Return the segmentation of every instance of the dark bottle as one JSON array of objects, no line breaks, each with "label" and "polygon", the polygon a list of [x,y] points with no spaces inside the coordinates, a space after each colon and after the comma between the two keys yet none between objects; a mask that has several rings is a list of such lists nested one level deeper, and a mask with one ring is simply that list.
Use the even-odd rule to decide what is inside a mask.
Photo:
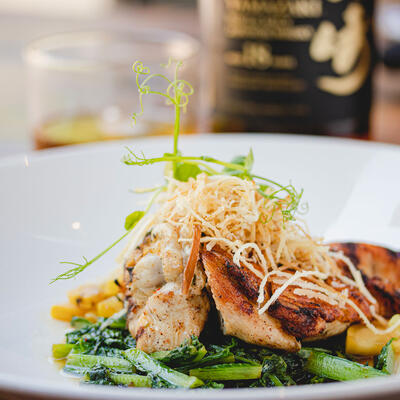
[{"label": "dark bottle", "polygon": [[209,82],[207,104],[211,106],[211,129],[215,131],[242,131],[287,132],[367,138],[369,129],[369,117],[371,105],[371,77],[375,56],[372,33],[373,0],[200,0],[202,26],[208,57],[207,78]]}]

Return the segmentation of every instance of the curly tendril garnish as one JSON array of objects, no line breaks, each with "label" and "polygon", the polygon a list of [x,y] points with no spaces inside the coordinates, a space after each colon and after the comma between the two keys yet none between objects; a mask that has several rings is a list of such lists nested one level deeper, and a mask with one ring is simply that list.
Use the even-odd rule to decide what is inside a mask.
[{"label": "curly tendril garnish", "polygon": [[[182,65],[182,61],[177,61],[170,58],[167,64],[161,66],[168,68],[175,64],[174,77],[172,81],[162,74],[156,73],[151,73],[149,68],[143,65],[142,61],[136,61],[133,65],[133,70],[136,74],[136,82],[139,93],[140,112],[133,114],[133,118],[136,123],[137,117],[142,115],[144,111],[143,104],[143,95],[154,94],[159,95],[165,98],[168,105],[173,105],[175,109],[174,134],[174,148],[173,154],[178,155],[178,140],[180,128],[180,111],[186,112],[186,107],[189,101],[189,97],[194,93],[194,89],[190,83],[182,79],[178,79],[178,72]],[[156,78],[166,81],[167,86],[164,92],[153,90],[150,85],[151,81],[155,79]],[[173,171],[176,167],[176,163],[173,162]]]}]

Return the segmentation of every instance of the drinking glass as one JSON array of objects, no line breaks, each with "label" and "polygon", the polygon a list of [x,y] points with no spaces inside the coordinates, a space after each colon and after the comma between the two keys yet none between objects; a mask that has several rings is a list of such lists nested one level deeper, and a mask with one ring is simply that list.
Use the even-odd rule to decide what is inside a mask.
[{"label": "drinking glass", "polygon": [[[189,81],[196,88],[198,81],[198,59],[199,43],[193,38],[183,33],[168,30],[108,31],[82,31],[56,34],[38,39],[29,44],[24,52],[28,75],[28,108],[30,124],[36,149],[95,141],[127,138],[149,135],[171,134],[174,114],[171,107],[166,107],[164,98],[156,95],[144,96],[144,113],[135,124],[132,118],[133,113],[140,111],[139,97],[132,65],[136,60],[140,60],[154,72],[172,75],[173,71],[164,69],[160,64],[167,64],[169,58],[184,61],[179,76]],[[187,134],[197,130],[197,99],[195,94],[190,100],[190,105],[182,121],[182,131]],[[153,90],[165,90],[163,81],[155,79],[152,83]]]}]

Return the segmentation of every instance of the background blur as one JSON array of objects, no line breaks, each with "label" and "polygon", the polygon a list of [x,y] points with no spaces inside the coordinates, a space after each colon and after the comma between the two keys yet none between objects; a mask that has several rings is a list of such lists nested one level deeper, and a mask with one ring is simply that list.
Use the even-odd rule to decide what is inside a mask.
[{"label": "background blur", "polygon": [[[201,39],[200,25],[196,1],[192,0],[173,1],[169,0],[72,0],[55,2],[51,0],[0,0],[0,7],[0,155],[32,147],[27,111],[27,76],[22,57],[22,49],[32,40],[45,35],[82,29],[123,29],[132,30],[142,28],[171,29],[187,33]],[[379,55],[379,61],[373,77],[374,89],[371,129],[371,138],[375,140],[400,144],[400,84],[399,51],[392,48],[399,44],[385,30],[386,21],[382,18],[384,7],[389,4],[400,4],[398,1],[376,0],[375,34]],[[391,16],[397,18],[397,37],[400,38],[400,16]],[[136,91],[132,90],[132,96],[136,96]]]}]

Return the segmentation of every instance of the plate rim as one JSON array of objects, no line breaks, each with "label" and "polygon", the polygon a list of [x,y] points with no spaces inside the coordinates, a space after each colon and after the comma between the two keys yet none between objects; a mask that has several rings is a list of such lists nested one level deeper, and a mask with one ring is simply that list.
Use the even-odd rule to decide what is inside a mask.
[{"label": "plate rim", "polygon": [[296,400],[300,399],[315,400],[321,399],[328,400],[335,400],[340,398],[353,399],[368,399],[380,395],[395,395],[400,393],[400,379],[396,376],[390,376],[383,378],[373,378],[355,381],[335,382],[318,385],[309,384],[300,386],[261,388],[245,388],[217,390],[202,390],[168,389],[140,388],[125,388],[72,385],[67,384],[68,380],[62,384],[29,378],[23,380],[13,375],[0,373],[0,394],[38,395],[49,397],[53,399],[95,399],[100,400],[123,399],[146,399],[175,400],[187,399],[187,393],[194,400],[210,400],[214,399],[227,400],[245,399],[254,400],[262,399],[267,400],[281,399],[290,400]]},{"label": "plate rim", "polygon": [[[400,144],[390,143],[359,139],[328,136],[307,135],[303,134],[269,133],[260,132],[216,133],[205,132],[201,133],[182,135],[179,140],[181,144],[210,139],[217,141],[221,141],[224,139],[239,142],[250,137],[258,141],[287,141],[293,143],[306,143],[326,145],[333,144],[343,147],[350,147],[358,149],[364,149],[389,150],[400,151]],[[84,153],[95,153],[101,151],[110,151],[116,148],[122,148],[131,145],[138,147],[143,143],[144,145],[150,142],[172,143],[172,135],[161,135],[127,139],[108,141],[86,143],[62,146],[38,150],[32,149],[11,155],[7,155],[0,158],[0,167],[23,162],[27,156],[31,161],[78,155]]]}]

